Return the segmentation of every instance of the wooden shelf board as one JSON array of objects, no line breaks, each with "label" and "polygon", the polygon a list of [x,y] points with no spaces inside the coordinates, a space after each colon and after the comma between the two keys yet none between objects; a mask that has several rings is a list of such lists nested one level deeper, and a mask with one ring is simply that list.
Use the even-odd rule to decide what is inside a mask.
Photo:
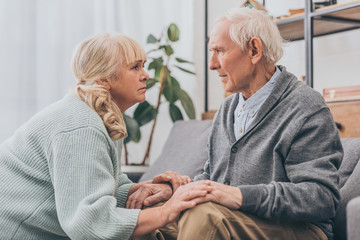
[{"label": "wooden shelf board", "polygon": [[[314,31],[313,36],[316,37],[338,32],[354,29],[360,28],[360,0],[347,3],[339,4],[326,7],[315,10],[312,14],[313,18],[314,25],[313,27]],[[275,22],[277,25],[283,38],[286,40],[294,41],[304,39],[304,18],[305,18],[303,13],[299,13],[292,16],[276,20]],[[350,7],[352,8],[345,8]]]},{"label": "wooden shelf board", "polygon": [[355,101],[351,102],[346,102],[328,103],[328,105],[333,116],[335,122],[341,125],[341,129],[339,131],[340,137],[345,138],[360,137],[360,121],[359,123],[360,115],[360,101]]},{"label": "wooden shelf board", "polygon": [[347,86],[343,87],[327,88],[323,89],[323,96],[326,102],[336,102],[355,101],[360,101],[360,85],[358,86]]}]

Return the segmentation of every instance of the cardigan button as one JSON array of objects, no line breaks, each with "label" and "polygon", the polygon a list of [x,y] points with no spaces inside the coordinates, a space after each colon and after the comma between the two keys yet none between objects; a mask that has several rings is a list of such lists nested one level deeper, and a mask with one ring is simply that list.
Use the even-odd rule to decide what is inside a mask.
[{"label": "cardigan button", "polygon": [[231,149],[232,154],[233,153],[236,153],[238,150],[239,149],[235,146],[234,145]]}]

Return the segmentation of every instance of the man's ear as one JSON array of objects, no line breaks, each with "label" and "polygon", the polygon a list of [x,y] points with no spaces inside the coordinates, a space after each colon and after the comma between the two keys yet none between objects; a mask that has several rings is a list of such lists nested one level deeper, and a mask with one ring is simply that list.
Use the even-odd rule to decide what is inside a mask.
[{"label": "man's ear", "polygon": [[98,79],[97,78],[96,83],[103,86],[108,90],[112,89],[111,88],[109,83],[107,79]]},{"label": "man's ear", "polygon": [[253,64],[257,64],[261,59],[263,55],[263,45],[260,39],[256,37],[252,37],[254,38],[251,38],[248,45],[249,47],[249,53],[251,60]]}]

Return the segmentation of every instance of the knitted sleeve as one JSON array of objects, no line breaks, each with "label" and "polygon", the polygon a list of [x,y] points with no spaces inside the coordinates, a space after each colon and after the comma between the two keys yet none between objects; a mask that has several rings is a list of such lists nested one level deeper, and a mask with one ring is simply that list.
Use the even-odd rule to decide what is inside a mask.
[{"label": "knitted sleeve", "polygon": [[210,164],[209,160],[207,160],[204,166],[203,172],[194,177],[193,181],[207,180],[210,179],[210,170],[209,168]]},{"label": "knitted sleeve", "polygon": [[[54,187],[56,207],[60,224],[66,234],[72,239],[128,239],[131,235],[137,223],[138,214],[140,210],[125,209],[116,207],[117,201],[114,193],[118,190],[116,173],[118,172],[114,168],[112,150],[107,138],[103,132],[93,127],[83,127],[78,129],[58,134],[51,142],[51,156],[49,161],[50,173]],[[123,189],[128,191],[128,186]],[[127,192],[122,195],[123,197]]]}]

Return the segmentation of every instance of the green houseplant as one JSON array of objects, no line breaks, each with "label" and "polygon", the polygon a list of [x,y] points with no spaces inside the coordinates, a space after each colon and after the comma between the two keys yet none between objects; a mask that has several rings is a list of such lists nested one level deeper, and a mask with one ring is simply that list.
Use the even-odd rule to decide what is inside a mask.
[{"label": "green houseplant", "polygon": [[148,68],[149,72],[152,76],[147,82],[147,90],[157,86],[159,90],[156,104],[154,105],[147,101],[139,104],[135,110],[132,117],[124,114],[124,119],[127,127],[128,135],[124,142],[125,154],[125,164],[128,165],[128,154],[126,146],[130,141],[139,142],[141,138],[141,133],[140,128],[145,125],[152,122],[152,126],[148,141],[147,147],[142,161],[139,165],[144,165],[149,157],[154,132],[156,125],[160,105],[166,102],[169,106],[169,114],[173,122],[184,119],[180,107],[184,110],[189,119],[195,119],[195,109],[192,101],[188,94],[182,89],[178,81],[173,75],[172,70],[176,68],[189,74],[196,74],[182,66],[192,64],[192,63],[186,60],[174,56],[173,44],[179,40],[180,33],[178,27],[172,23],[165,29],[158,39],[154,35],[150,34],[147,39],[147,43],[154,47],[154,48],[147,53],[149,63]]}]

